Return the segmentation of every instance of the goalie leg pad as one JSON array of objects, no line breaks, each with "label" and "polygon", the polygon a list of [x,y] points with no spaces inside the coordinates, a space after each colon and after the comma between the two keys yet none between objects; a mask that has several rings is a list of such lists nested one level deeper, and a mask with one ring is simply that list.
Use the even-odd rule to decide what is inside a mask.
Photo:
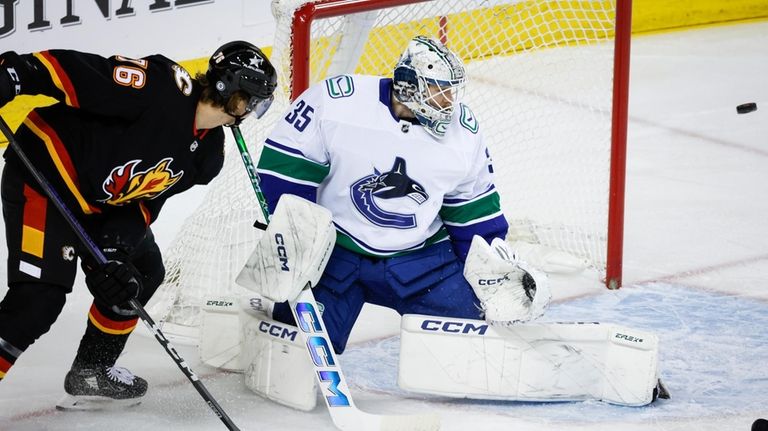
[{"label": "goalie leg pad", "polygon": [[642,406],[654,401],[654,390],[658,383],[658,339],[656,335],[619,326],[588,323],[523,324],[499,328],[478,320],[452,319],[419,315],[404,315],[402,323],[398,384],[403,390],[462,398],[527,401],[572,401],[593,399],[626,406]]},{"label": "goalie leg pad", "polygon": [[239,306],[236,299],[231,297],[206,298],[202,308],[202,320],[200,332],[199,354],[202,362],[210,366],[231,371],[242,371],[239,357],[241,348],[240,343],[240,331]]},{"label": "goalie leg pad", "polygon": [[304,411],[309,411],[315,408],[317,400],[317,391],[313,366],[307,357],[306,348],[296,327],[277,322],[264,316],[260,317],[253,314],[241,313],[243,324],[243,337],[241,363],[244,370],[245,384],[247,388],[260,395],[281,404]]},{"label": "goalie leg pad", "polygon": [[247,322],[245,315],[260,317],[271,316],[274,304],[268,299],[256,294],[247,294],[236,298],[231,296],[221,297],[213,297],[205,299],[201,310],[202,322],[200,327],[198,351],[202,362],[210,366],[230,371],[243,372],[240,356],[243,336],[242,334],[243,322]]}]

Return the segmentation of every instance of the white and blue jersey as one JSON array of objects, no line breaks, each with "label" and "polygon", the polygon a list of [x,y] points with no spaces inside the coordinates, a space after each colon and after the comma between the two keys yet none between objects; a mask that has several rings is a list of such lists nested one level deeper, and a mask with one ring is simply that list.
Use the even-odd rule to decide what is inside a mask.
[{"label": "white and blue jersey", "polygon": [[479,124],[470,108],[460,103],[444,138],[437,140],[418,125],[397,118],[391,108],[391,79],[358,75],[341,75],[314,85],[297,98],[267,139],[257,167],[271,211],[282,193],[297,194],[331,210],[338,234],[337,245],[360,254],[379,257],[391,257],[422,249],[437,242],[451,240],[459,257],[464,258],[473,235],[478,234],[489,240],[505,236],[508,226],[500,208],[499,196],[493,183],[493,170],[487,148],[483,142]]}]

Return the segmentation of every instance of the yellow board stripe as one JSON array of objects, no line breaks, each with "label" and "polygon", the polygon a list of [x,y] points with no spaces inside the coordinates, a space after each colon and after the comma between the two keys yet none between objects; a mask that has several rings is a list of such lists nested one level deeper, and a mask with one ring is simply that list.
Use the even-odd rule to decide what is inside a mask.
[{"label": "yellow board stripe", "polygon": [[44,232],[28,226],[23,226],[22,233],[22,242],[21,247],[23,252],[33,255],[39,258],[43,258],[44,238]]},{"label": "yellow board stripe", "polygon": [[[768,2],[764,0],[742,0],[734,1],[712,0],[684,0],[680,1],[658,0],[633,0],[632,33],[669,32],[705,25],[731,24],[735,22],[768,19]],[[4,117],[13,130],[15,129],[25,116],[35,107],[46,106],[56,103],[56,99],[46,96],[39,95],[19,98],[0,108],[0,116]],[[194,76],[198,72],[204,72],[208,65],[208,57],[180,61],[180,64]],[[390,44],[398,48],[388,59],[383,73],[389,75],[396,59],[407,42],[407,38]],[[428,28],[419,28],[418,34],[437,34],[437,24],[427,22]],[[378,71],[383,68],[368,64],[364,71]],[[4,148],[8,143],[6,138],[0,134],[0,148]],[[272,59],[272,47],[265,47],[261,50]],[[425,24],[417,22],[414,27]],[[449,33],[455,29],[449,29]],[[57,86],[62,84],[58,81]],[[492,30],[482,30],[488,32]]]}]

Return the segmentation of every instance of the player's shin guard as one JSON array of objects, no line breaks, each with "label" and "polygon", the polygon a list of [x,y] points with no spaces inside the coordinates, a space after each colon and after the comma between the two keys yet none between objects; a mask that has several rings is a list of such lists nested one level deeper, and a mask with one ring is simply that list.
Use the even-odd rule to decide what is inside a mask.
[{"label": "player's shin guard", "polygon": [[74,363],[87,368],[93,366],[113,366],[124,347],[130,334],[137,325],[138,318],[134,316],[123,316],[104,306],[100,306],[94,303],[89,310],[87,326],[84,336],[81,340]]},{"label": "player's shin guard", "polygon": [[23,352],[42,335],[46,333],[57,318],[63,307],[67,290],[59,286],[45,283],[21,283],[17,282],[9,284],[9,289],[5,296],[0,303],[0,381]]},{"label": "player's shin guard", "polygon": [[21,355],[22,351],[3,339],[4,338],[0,338],[0,381],[2,380],[13,365],[19,356]]}]

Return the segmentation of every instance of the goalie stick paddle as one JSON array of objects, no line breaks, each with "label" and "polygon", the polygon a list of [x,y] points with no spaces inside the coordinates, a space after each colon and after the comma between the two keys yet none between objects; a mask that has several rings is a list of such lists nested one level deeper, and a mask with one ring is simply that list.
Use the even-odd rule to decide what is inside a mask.
[{"label": "goalie stick paddle", "polygon": [[[90,238],[73,214],[43,175],[35,167],[27,157],[16,140],[15,136],[3,118],[0,116],[0,130],[7,137],[9,144],[67,222],[90,255],[99,265],[107,262],[106,258],[94,241]],[[192,384],[207,404],[226,426],[230,430],[240,430],[224,411],[192,370],[171,344],[157,325],[138,300],[134,298],[129,301],[130,305]]]},{"label": "goalie stick paddle", "polygon": [[[382,415],[367,413],[358,409],[353,400],[339,362],[334,351],[317,303],[308,282],[295,300],[289,301],[291,310],[313,365],[318,384],[333,422],[338,429],[345,431],[435,431],[440,429],[440,417],[430,414],[416,415]],[[261,190],[257,173],[239,127],[234,125],[231,129],[263,215],[265,222],[269,224],[269,213],[265,198]],[[263,230],[268,225],[257,222],[255,226]]]}]

